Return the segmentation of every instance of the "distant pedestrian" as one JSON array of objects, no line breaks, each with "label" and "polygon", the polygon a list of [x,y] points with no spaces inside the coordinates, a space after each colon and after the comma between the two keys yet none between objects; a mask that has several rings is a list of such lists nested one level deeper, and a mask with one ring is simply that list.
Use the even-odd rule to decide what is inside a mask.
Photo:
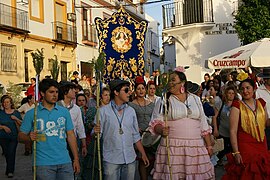
[{"label": "distant pedestrian", "polygon": [[204,76],[204,80],[201,84],[201,88],[204,90],[206,87],[207,83],[210,79],[210,77],[209,73],[206,73]]},{"label": "distant pedestrian", "polygon": [[[270,68],[264,68],[262,73],[260,73],[256,76],[262,78],[263,78],[264,82],[256,91],[256,98],[263,98],[266,103],[266,112],[268,116],[269,119],[270,117]],[[270,128],[268,125],[265,130],[267,141],[268,146],[268,150],[270,150]]]},{"label": "distant pedestrian", "polygon": [[12,98],[8,95],[5,95],[1,98],[1,102],[3,106],[3,110],[0,110],[0,144],[1,146],[6,159],[7,164],[5,173],[10,179],[11,177],[12,179],[15,168],[16,150],[18,142],[17,140],[18,136],[18,131],[17,126],[18,128],[21,124],[21,117],[20,113],[16,110],[15,110]]},{"label": "distant pedestrian", "polygon": [[[21,114],[22,118],[23,119],[26,112],[35,107],[34,102],[34,96],[30,95],[26,97],[27,102],[22,105],[18,110]],[[30,155],[30,154],[32,151],[32,143],[31,141],[27,141],[26,143],[25,141],[25,151],[24,155],[26,156]]]},{"label": "distant pedestrian", "polygon": [[31,85],[30,85],[25,93],[26,96],[33,95],[31,96],[35,96],[35,92],[36,80],[35,78],[31,78]]},{"label": "distant pedestrian", "polygon": [[74,71],[70,79],[71,82],[75,84],[79,84],[78,83],[80,79],[79,78],[79,72],[78,71]]}]

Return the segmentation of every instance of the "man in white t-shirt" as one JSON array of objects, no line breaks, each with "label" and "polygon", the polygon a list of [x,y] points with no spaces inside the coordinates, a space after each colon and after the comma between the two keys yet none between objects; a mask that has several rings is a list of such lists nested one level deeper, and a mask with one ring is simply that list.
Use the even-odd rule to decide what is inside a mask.
[{"label": "man in white t-shirt", "polygon": [[[264,68],[262,73],[257,74],[257,76],[263,78],[264,82],[256,91],[256,98],[263,98],[263,99],[266,103],[266,107],[268,118],[270,118],[270,67],[266,68]],[[267,139],[268,149],[269,151],[270,147],[270,128],[268,127],[266,127],[266,131],[265,129]]]},{"label": "man in white t-shirt", "polygon": [[24,118],[24,116],[26,113],[28,111],[33,108],[34,108],[35,104],[34,106],[34,96],[30,95],[29,94],[26,98],[27,102],[23,104],[22,104],[20,108],[18,108],[18,110],[21,114],[22,118]]},{"label": "man in white t-shirt", "polygon": [[[58,105],[62,106],[67,108],[70,113],[74,128],[74,131],[76,138],[80,140],[79,148],[81,149],[81,153],[82,157],[85,157],[87,153],[86,140],[86,136],[80,107],[73,103],[73,101],[75,98],[75,89],[76,85],[70,82],[66,81],[61,81],[59,91],[60,89]],[[72,160],[73,160],[71,149],[68,146],[69,153]]]}]

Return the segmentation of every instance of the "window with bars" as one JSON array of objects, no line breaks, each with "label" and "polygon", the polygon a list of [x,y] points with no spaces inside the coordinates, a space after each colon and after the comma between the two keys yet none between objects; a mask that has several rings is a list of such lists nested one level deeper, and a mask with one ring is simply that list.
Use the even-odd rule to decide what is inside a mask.
[{"label": "window with bars", "polygon": [[83,37],[84,41],[86,39],[88,39],[88,20],[87,16],[88,14],[87,9],[83,8]]},{"label": "window with bars", "polygon": [[8,72],[17,72],[17,56],[16,45],[7,44],[3,43],[1,43],[1,71]]}]

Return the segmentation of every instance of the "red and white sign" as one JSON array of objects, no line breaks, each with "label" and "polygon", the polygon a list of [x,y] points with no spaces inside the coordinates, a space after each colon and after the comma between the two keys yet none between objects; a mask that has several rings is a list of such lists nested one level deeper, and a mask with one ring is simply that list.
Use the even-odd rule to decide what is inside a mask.
[{"label": "red and white sign", "polygon": [[236,68],[243,68],[251,66],[256,67],[266,67],[270,66],[270,38],[265,38],[263,39],[244,46],[239,47],[234,49],[215,56],[208,59],[208,67],[211,69],[215,69]]}]

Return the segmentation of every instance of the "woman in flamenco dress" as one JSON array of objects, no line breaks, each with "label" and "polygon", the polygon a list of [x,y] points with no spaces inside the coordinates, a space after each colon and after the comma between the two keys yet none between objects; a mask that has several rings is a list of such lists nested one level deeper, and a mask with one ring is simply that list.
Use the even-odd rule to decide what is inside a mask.
[{"label": "woman in flamenco dress", "polygon": [[266,112],[265,108],[266,102],[262,99],[254,99],[255,85],[254,81],[250,79],[245,79],[239,85],[241,94],[242,96],[242,100],[237,100],[233,101],[231,110],[230,115],[230,137],[233,153],[227,154],[228,162],[225,167],[227,173],[221,178],[224,180],[270,180],[270,155],[267,149],[267,145],[266,138],[264,130],[265,130],[266,124],[268,124]]},{"label": "woman in flamenco dress", "polygon": [[[180,179],[193,180],[198,180],[215,179],[214,168],[210,161],[210,157],[213,153],[213,146],[212,148],[210,137],[212,130],[208,124],[203,109],[202,104],[198,96],[188,92],[186,83],[187,79],[184,73],[184,67],[177,67],[169,78],[169,90],[167,102],[163,102],[160,98],[155,106],[150,124],[150,133],[162,135],[161,141],[156,154],[156,159],[152,173],[154,180],[176,180]],[[164,113],[163,103],[168,103],[168,126],[165,126],[163,117]],[[166,148],[166,136],[168,136],[169,149]],[[167,151],[170,153],[170,161],[168,161]]]}]

